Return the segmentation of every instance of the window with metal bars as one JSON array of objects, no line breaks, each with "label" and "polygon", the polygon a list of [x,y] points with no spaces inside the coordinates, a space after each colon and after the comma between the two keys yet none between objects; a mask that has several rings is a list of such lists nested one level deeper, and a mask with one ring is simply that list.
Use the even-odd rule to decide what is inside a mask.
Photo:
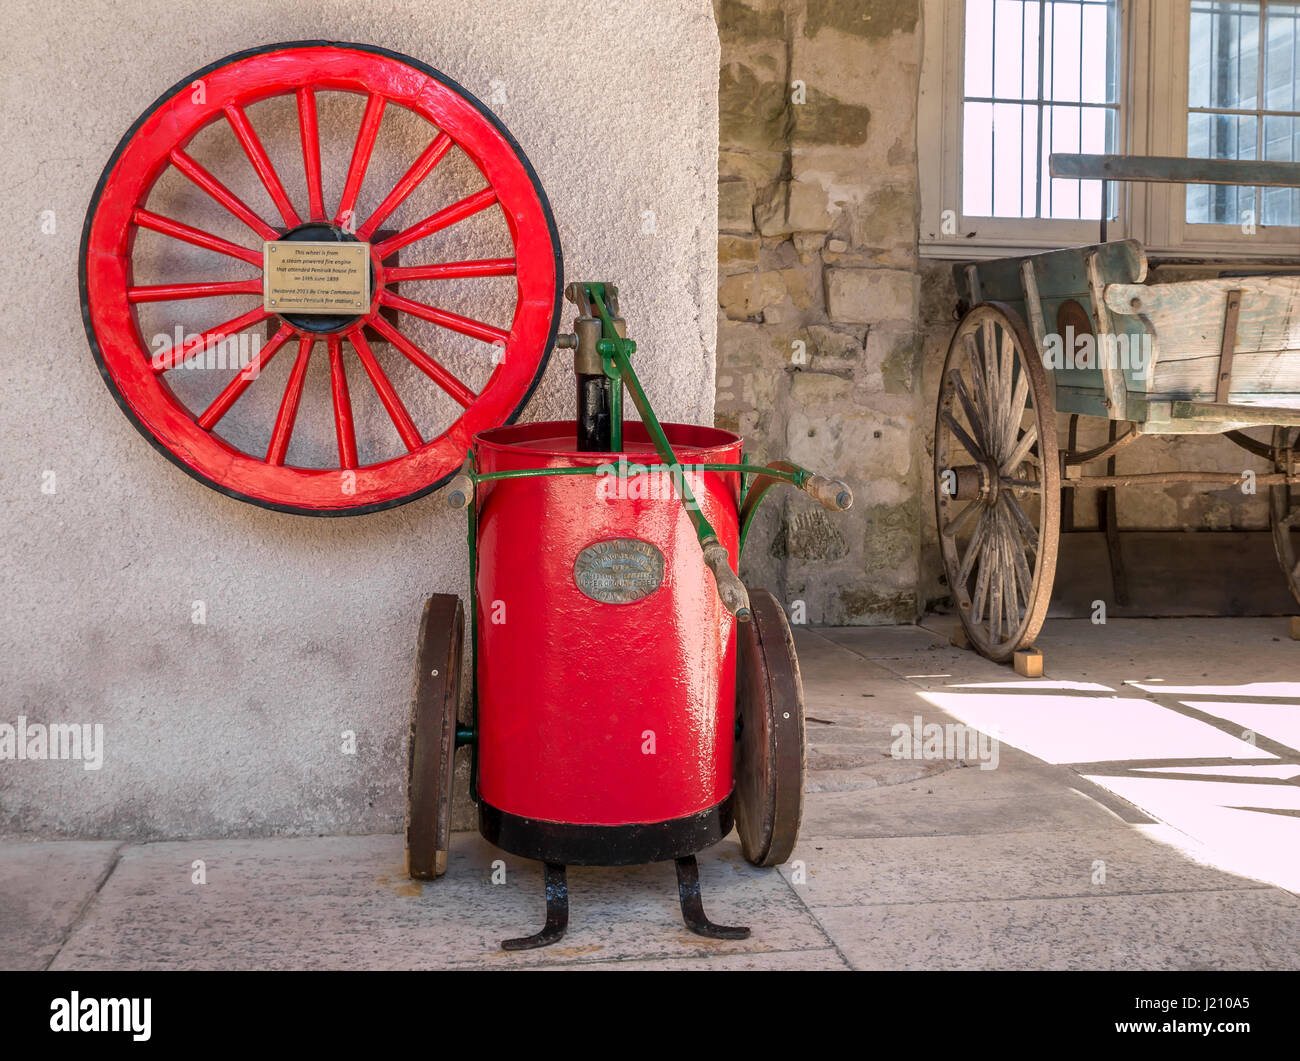
[{"label": "window with metal bars", "polygon": [[1050,178],[1047,161],[1052,152],[1111,153],[1117,149],[1119,118],[1119,0],[967,0],[964,19],[961,183],[962,215],[968,217],[1080,220],[1101,218],[1101,182]]},{"label": "window with metal bars", "polygon": [[[1187,123],[1187,157],[1300,162],[1300,2],[1289,0],[1193,0],[1189,28]],[[1300,226],[1300,189],[1196,185],[1187,187],[1185,221],[1189,224],[1260,224],[1266,226]]]},{"label": "window with metal bars", "polygon": [[985,258],[1126,237],[1138,238],[1153,256],[1177,259],[1288,261],[1300,254],[1300,189],[1110,182],[1105,237],[1101,236],[1102,183],[1051,178],[1048,160],[1053,153],[1099,153],[1300,162],[1300,0],[924,0],[925,29],[918,121],[923,256],[956,259]]}]

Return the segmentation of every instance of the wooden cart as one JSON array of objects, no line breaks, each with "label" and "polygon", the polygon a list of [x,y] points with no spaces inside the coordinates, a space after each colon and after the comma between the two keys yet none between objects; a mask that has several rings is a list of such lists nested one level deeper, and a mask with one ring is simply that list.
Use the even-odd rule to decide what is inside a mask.
[{"label": "wooden cart", "polygon": [[[1104,517],[1113,563],[1117,561],[1113,491],[1117,487],[1193,482],[1226,486],[1247,482],[1251,473],[1182,471],[1116,476],[1113,455],[1144,435],[1218,433],[1271,464],[1272,471],[1254,476],[1254,484],[1268,501],[1273,541],[1290,589],[1300,602],[1300,565],[1293,530],[1300,532],[1300,270],[1222,274],[1220,278],[1146,286],[1147,257],[1137,240],[1122,240],[954,267],[963,314],[947,352],[938,398],[933,450],[938,535],[948,586],[968,639],[983,655],[1002,662],[1034,642],[1044,620],[1052,591],[1058,550],[1063,491],[1085,487],[1105,490]],[[1300,165],[1090,156],[1052,156],[1053,175],[1189,183],[1300,185]],[[1110,420],[1109,442],[1087,451],[1076,448],[1077,420],[1082,415]],[[1069,417],[1066,447],[1058,446],[1058,413]],[[1107,460],[1106,474],[1088,474],[1088,465]],[[1252,427],[1272,430],[1257,439],[1244,433]]]}]

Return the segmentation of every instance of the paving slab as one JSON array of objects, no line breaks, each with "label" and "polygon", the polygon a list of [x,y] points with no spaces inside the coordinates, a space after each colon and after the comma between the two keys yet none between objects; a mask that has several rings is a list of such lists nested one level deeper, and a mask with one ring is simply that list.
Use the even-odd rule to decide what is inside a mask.
[{"label": "paving slab", "polygon": [[76,921],[112,868],[119,843],[65,841],[36,843],[16,842],[0,844],[0,970],[40,970],[48,966]]},{"label": "paving slab", "polygon": [[[302,969],[335,968],[382,969],[534,967],[576,962],[745,958],[771,951],[825,951],[831,944],[778,872],[748,866],[734,837],[699,856],[705,911],[718,924],[749,924],[754,934],[745,941],[708,940],[690,933],[682,924],[672,863],[626,868],[570,868],[569,875],[571,914],[569,931],[561,943],[539,950],[511,953],[500,950],[501,939],[535,932],[545,920],[540,865],[503,854],[472,833],[455,833],[446,876],[423,885],[405,877],[400,836],[163,843],[130,847],[53,964],[57,969]],[[194,860],[203,860],[207,884],[192,884]],[[494,861],[504,868],[504,882],[492,884]]]},{"label": "paving slab", "polygon": [[1294,969],[1300,966],[1300,899],[1279,889],[1229,890],[1052,899],[1035,899],[829,907],[818,911],[818,920],[854,969],[884,970],[1169,970]]},{"label": "paving slab", "polygon": [[1167,826],[1106,827],[1102,828],[956,836],[804,840],[796,847],[792,861],[780,869],[805,905],[818,914],[825,907],[1076,897],[1094,897],[1164,892],[1244,890],[1266,889],[1269,885],[1216,870],[1182,842],[1186,839]]}]

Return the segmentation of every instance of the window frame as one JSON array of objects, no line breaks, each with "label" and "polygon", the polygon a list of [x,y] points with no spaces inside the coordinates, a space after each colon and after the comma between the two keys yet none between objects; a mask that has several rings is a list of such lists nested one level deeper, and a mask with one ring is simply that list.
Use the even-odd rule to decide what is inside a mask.
[{"label": "window frame", "polygon": [[[964,0],[924,0],[925,27],[918,107],[918,160],[922,207],[918,253],[923,258],[975,260],[1008,256],[1100,241],[1101,222],[1021,218],[966,218],[961,212],[962,110],[964,95]],[[1191,0],[1120,0],[1118,75],[1119,97],[1117,149],[1121,153],[1186,157],[1188,78]],[[1106,223],[1106,239],[1138,238],[1153,256],[1195,260],[1242,260],[1300,256],[1300,226],[1263,226],[1257,218],[1254,234],[1245,234],[1238,225],[1187,224],[1184,185],[1119,182],[1112,187],[1117,216]],[[956,210],[957,234],[942,233],[943,210]],[[1170,41],[1168,48],[1153,49],[1152,41]]]}]

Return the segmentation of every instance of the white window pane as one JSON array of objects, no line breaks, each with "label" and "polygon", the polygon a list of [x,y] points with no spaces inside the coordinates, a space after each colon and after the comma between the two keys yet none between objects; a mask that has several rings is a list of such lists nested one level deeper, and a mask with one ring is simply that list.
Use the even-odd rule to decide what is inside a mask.
[{"label": "white window pane", "polygon": [[1189,105],[1231,109],[1255,108],[1258,95],[1259,45],[1259,2],[1226,2],[1222,0],[1193,0],[1190,20]]},{"label": "white window pane", "polygon": [[964,92],[967,97],[988,97],[992,95],[993,14],[993,0],[967,0],[964,46],[965,86]]},{"label": "white window pane", "polygon": [[[1264,121],[1264,133],[1263,156],[1266,160],[1291,162],[1300,161],[1300,117],[1286,116],[1265,116]],[[1265,225],[1300,226],[1300,188],[1261,188],[1262,198],[1261,223]]]},{"label": "white window pane", "polygon": [[1084,102],[1103,103],[1116,101],[1114,95],[1110,15],[1109,5],[1087,4],[1082,9],[1082,50],[1083,72],[1082,98]]},{"label": "white window pane", "polygon": [[1081,63],[1081,21],[1082,5],[1075,2],[1054,2],[1050,5],[1052,13],[1052,36],[1051,40],[1052,76],[1048,98],[1057,101],[1078,102],[1081,98],[1083,69]]},{"label": "white window pane", "polygon": [[963,196],[962,213],[968,216],[991,216],[992,196],[992,152],[993,140],[991,103],[967,103],[964,107],[963,151]]},{"label": "white window pane", "polygon": [[996,0],[994,15],[995,21],[994,54],[994,95],[1001,99],[1019,99],[1023,84],[1023,71],[1025,54],[1028,44],[1023,37],[1023,4],[1018,0]]},{"label": "white window pane", "polygon": [[1272,110],[1300,110],[1300,4],[1283,4],[1273,3],[1267,8],[1266,35],[1266,47],[1265,108]]}]

